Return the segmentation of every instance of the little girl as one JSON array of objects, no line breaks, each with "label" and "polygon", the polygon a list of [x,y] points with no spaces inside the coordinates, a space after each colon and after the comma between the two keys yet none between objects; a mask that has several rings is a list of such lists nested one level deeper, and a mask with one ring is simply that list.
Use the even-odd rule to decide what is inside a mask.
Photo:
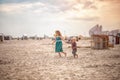
[{"label": "little girl", "polygon": [[67,53],[63,52],[62,44],[62,40],[64,40],[59,30],[58,30],[56,31],[55,32],[55,36],[54,34],[55,38],[55,39],[53,43],[55,43],[55,52],[59,54],[59,57],[61,57],[61,53],[63,53],[65,56],[66,58],[66,54]]}]

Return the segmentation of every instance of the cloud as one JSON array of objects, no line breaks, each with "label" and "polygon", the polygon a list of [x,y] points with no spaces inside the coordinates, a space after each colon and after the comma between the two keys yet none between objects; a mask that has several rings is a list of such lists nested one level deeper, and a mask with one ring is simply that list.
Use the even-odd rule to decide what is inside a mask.
[{"label": "cloud", "polygon": [[[0,0],[0,21],[1,27],[4,29],[0,29],[0,30],[4,30],[6,32],[7,29],[9,33],[10,32],[15,32],[13,31],[15,28],[16,33],[18,32],[22,33],[26,32],[30,33],[35,32],[37,31],[38,33],[40,32],[41,34],[47,31],[48,32],[50,31],[47,26],[51,27],[52,26],[56,26],[56,27],[61,25],[62,27],[66,28],[66,25],[68,28],[68,32],[71,31],[71,35],[72,34],[78,30],[78,34],[80,31],[77,29],[80,28],[80,25],[83,26],[82,29],[84,26],[88,26],[88,28],[85,28],[86,31],[89,27],[90,25],[94,25],[97,22],[109,27],[110,26],[114,24],[118,24],[120,21],[120,0]],[[81,30],[81,32],[83,32],[85,31]],[[69,29],[70,27],[71,29],[70,31]],[[43,27],[44,29],[44,30],[42,29]],[[76,29],[74,28],[77,27]],[[87,25],[86,23],[87,21]],[[21,28],[21,32],[20,30]]]},{"label": "cloud", "polygon": [[85,21],[96,21],[100,19],[99,17],[95,16],[90,16],[92,17],[88,16],[90,17],[87,16],[85,17],[77,17],[69,18],[72,20],[82,21],[80,20]]},{"label": "cloud", "polygon": [[111,16],[118,16],[120,13],[120,0],[100,0],[98,1],[99,5],[98,3],[99,7],[99,11],[102,15]]},{"label": "cloud", "polygon": [[120,1],[120,0],[100,0],[98,1],[105,2],[115,3],[119,3]]},{"label": "cloud", "polygon": [[2,4],[0,6],[0,12],[4,12],[9,14],[10,13],[23,13],[27,12],[34,13],[45,13],[49,12],[50,13],[59,11],[60,10],[56,7],[48,4],[46,4],[39,2],[36,2],[32,3],[16,3]]},{"label": "cloud", "polygon": [[41,0],[35,0],[36,1],[32,2],[34,0],[12,0],[10,1],[6,0],[4,1],[2,0],[4,3],[0,5],[0,12],[3,12],[8,14],[11,13],[24,13],[28,12],[31,13],[35,13],[39,14],[41,13],[45,13],[49,14],[49,13],[51,14],[56,13],[60,14],[58,13],[64,12],[71,9],[71,8],[79,2],[79,0],[63,0],[65,1],[58,0],[45,0],[47,1]]},{"label": "cloud", "polygon": [[2,3],[0,6],[0,12],[8,12],[6,13],[13,12],[11,13],[20,12],[24,12],[28,11],[38,13],[45,12],[49,12],[51,13],[56,12],[60,13],[61,12],[65,12],[72,9],[77,9],[75,10],[79,9],[79,7],[77,8],[73,7],[77,5],[82,5],[83,9],[97,9],[97,8],[94,4],[94,3],[88,0],[87,1],[85,0],[63,0],[65,1],[59,0],[10,0],[12,1],[8,0],[1,0],[0,3]]},{"label": "cloud", "polygon": [[[9,14],[9,13],[27,13],[27,14],[49,15],[49,16],[54,16],[54,15],[57,15],[61,17],[64,18],[64,19],[67,18],[67,19],[70,18],[75,20],[87,20],[87,21],[90,21],[90,20],[98,20],[98,17],[95,16],[104,17],[106,15],[107,16],[112,14],[112,15],[115,15],[116,16],[117,15],[118,16],[120,12],[119,10],[120,8],[119,8],[120,3],[119,4],[117,2],[119,2],[119,0],[65,0],[63,1],[63,0],[1,0],[0,2],[5,2],[3,4],[0,4],[0,12],[4,12],[6,13]],[[111,6],[109,3],[112,3],[112,2],[116,3],[116,4],[112,4]],[[88,17],[85,17],[87,15]],[[117,3],[118,5],[116,5]],[[75,18],[73,18],[74,16]]]},{"label": "cloud", "polygon": [[72,7],[80,2],[80,0],[52,0],[47,2],[45,2],[51,5],[56,6],[59,10],[63,12],[68,10],[72,8]]},{"label": "cloud", "polygon": [[97,6],[95,1],[87,0],[80,0],[80,2],[72,6],[72,8],[65,11],[64,14],[67,19],[78,21],[82,20],[83,21],[92,21],[99,20],[100,19],[99,15],[100,15],[98,11],[99,11],[98,8],[98,6]]},{"label": "cloud", "polygon": [[83,9],[97,9],[97,6],[93,3],[95,2],[90,1],[86,1],[82,4],[84,4]]},{"label": "cloud", "polygon": [[36,4],[28,3],[24,3],[20,4],[22,3],[16,4],[12,3],[14,4],[1,4],[0,7],[0,11],[3,12],[1,11],[6,12],[10,12],[19,11],[32,8],[33,6],[36,7],[34,6],[44,7],[44,4],[40,3],[34,3]]},{"label": "cloud", "polygon": [[13,3],[19,3],[30,2],[30,3],[35,2],[39,2],[44,0],[0,0],[0,4]]}]

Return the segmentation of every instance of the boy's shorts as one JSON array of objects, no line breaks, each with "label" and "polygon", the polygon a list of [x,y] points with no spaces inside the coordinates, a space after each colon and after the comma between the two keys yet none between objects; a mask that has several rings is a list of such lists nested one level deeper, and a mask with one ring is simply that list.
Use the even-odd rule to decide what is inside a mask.
[{"label": "boy's shorts", "polygon": [[78,51],[74,50],[73,49],[72,54],[76,54],[76,52]]}]

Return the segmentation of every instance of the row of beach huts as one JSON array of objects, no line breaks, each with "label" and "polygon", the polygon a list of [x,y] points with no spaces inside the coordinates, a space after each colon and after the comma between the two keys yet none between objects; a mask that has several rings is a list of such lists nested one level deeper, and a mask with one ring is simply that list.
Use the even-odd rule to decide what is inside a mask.
[{"label": "row of beach huts", "polygon": [[106,49],[110,47],[114,47],[114,45],[119,45],[120,43],[120,29],[113,30],[109,31],[102,31],[102,25],[97,25],[99,24],[96,25],[92,28],[89,30],[89,34],[91,37],[91,48],[94,49]]},{"label": "row of beach huts", "polygon": [[[87,38],[81,35],[79,36],[74,36],[66,37],[66,42],[69,43],[70,42],[72,37],[76,37],[77,41],[83,38],[84,39],[91,39],[91,46],[89,46],[93,49],[108,49],[110,47],[114,47],[114,45],[120,45],[120,29],[113,30],[109,31],[103,31],[102,29],[102,25],[96,24],[98,25],[96,25],[89,30],[89,32],[90,38]],[[30,39],[35,40],[50,39],[54,40],[54,38],[52,37],[48,37],[50,36],[45,35],[42,37],[38,37],[37,35],[29,37],[28,36],[24,34],[22,37],[14,38],[13,37],[9,35],[5,35],[2,33],[0,33],[0,42],[4,42],[4,40],[26,40]]]},{"label": "row of beach huts", "polygon": [[4,35],[3,33],[0,33],[0,42],[4,42],[4,40],[12,40],[12,36],[8,35]]},{"label": "row of beach huts", "polygon": [[51,38],[46,35],[43,36],[45,37],[38,37],[37,35],[28,37],[26,34],[21,37],[19,37],[15,38],[10,35],[5,35],[2,33],[0,33],[0,42],[4,42],[6,40],[29,40],[27,39],[36,40],[40,40],[48,38]]}]

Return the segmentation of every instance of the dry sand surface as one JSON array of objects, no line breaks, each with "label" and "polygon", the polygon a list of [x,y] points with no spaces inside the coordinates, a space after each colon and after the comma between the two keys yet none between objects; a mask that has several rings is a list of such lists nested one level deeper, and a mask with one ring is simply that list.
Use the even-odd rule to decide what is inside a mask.
[{"label": "dry sand surface", "polygon": [[[51,41],[52,40],[45,39],[47,40],[19,40],[5,41],[4,43],[0,43],[0,80],[120,80],[120,45],[117,45],[113,48],[111,48],[103,50],[93,50],[89,48],[78,48],[78,52],[79,57],[78,59],[74,59],[71,52],[71,48],[68,48],[69,44],[65,44],[65,42],[63,47],[65,52],[67,53],[67,57],[65,58],[63,54],[62,56],[64,57],[60,58],[59,58],[57,53],[54,53],[54,45],[50,45]],[[81,46],[90,45],[89,42],[89,41],[88,41],[83,40],[76,43]]]}]

